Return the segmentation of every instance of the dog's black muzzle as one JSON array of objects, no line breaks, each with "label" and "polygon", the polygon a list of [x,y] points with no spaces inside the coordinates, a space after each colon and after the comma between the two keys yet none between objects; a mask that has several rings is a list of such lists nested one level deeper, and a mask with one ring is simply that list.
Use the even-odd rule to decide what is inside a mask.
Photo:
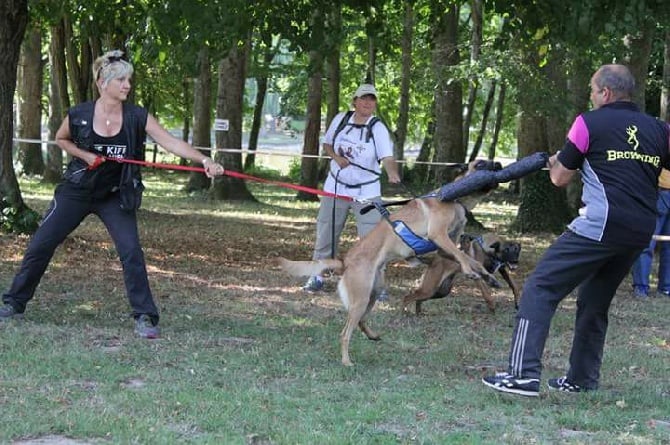
[{"label": "dog's black muzzle", "polygon": [[497,249],[493,256],[495,256],[495,260],[504,265],[511,270],[515,270],[518,266],[519,258],[521,249],[521,245],[519,243],[505,242],[501,248]]}]

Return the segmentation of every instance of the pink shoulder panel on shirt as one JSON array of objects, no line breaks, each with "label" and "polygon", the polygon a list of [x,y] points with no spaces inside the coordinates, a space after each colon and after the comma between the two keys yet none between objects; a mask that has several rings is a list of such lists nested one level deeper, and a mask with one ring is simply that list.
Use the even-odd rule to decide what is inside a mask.
[{"label": "pink shoulder panel on shirt", "polygon": [[588,150],[589,144],[589,133],[585,123],[582,116],[580,114],[575,120],[573,124],[568,133],[567,138],[578,148],[580,152],[584,153]]}]

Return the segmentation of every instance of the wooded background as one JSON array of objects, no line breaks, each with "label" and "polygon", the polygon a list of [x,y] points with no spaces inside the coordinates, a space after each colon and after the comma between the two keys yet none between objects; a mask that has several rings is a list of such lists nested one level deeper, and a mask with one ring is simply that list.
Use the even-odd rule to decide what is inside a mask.
[{"label": "wooded background", "polygon": [[[648,113],[669,121],[668,99],[670,87],[670,1],[560,0],[460,0],[255,0],[90,0],[84,3],[72,0],[6,0],[0,3],[0,209],[19,217],[30,212],[22,198],[16,174],[41,175],[45,181],[59,182],[65,161],[59,148],[50,145],[45,156],[39,144],[13,143],[13,138],[42,139],[42,125],[49,129],[49,141],[71,105],[97,97],[90,67],[93,60],[107,50],[122,49],[135,67],[133,101],[148,108],[168,128],[177,129],[197,147],[242,148],[242,132],[249,133],[249,150],[256,150],[266,110],[305,123],[301,137],[304,155],[318,155],[320,134],[335,114],[350,105],[352,91],[364,80],[375,84],[379,92],[378,112],[393,134],[396,158],[403,159],[407,144],[420,144],[419,163],[404,169],[405,180],[435,188],[451,178],[449,170],[439,163],[462,162],[480,156],[522,157],[535,152],[560,150],[571,120],[589,107],[589,79],[599,64],[617,62],[629,65],[639,84],[635,100]],[[518,188],[521,202],[515,225],[520,231],[560,230],[578,205],[578,184],[564,192],[551,186],[544,172],[525,177]],[[211,183],[199,174],[190,176],[189,190],[207,189],[213,199],[254,199],[243,181],[226,176]],[[322,174],[317,157],[301,158],[300,184],[317,188]],[[227,169],[240,171],[253,167],[254,157],[235,152],[215,152]],[[211,138],[213,118],[229,120],[230,129]],[[314,195],[299,194],[298,199],[315,199]],[[270,96],[275,101],[270,108],[265,102]]]}]

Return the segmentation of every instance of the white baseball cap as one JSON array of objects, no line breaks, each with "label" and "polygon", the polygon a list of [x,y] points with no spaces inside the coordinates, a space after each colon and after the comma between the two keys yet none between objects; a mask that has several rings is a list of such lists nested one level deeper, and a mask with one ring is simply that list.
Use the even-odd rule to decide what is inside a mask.
[{"label": "white baseball cap", "polygon": [[376,97],[377,97],[377,91],[373,85],[371,84],[361,84],[356,91],[353,97],[353,99],[364,96],[365,95],[372,95]]}]

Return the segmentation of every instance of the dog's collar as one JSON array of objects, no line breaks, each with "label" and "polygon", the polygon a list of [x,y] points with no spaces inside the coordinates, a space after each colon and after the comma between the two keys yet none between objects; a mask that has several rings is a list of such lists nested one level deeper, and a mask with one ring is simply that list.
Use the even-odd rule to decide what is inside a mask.
[{"label": "dog's collar", "polygon": [[507,263],[502,261],[497,257],[495,252],[487,252],[485,248],[484,243],[483,236],[480,235],[473,239],[481,248],[483,252],[485,252],[491,262],[491,269],[493,269],[488,271],[492,274],[496,272],[505,267],[506,267]]},{"label": "dog's collar", "polygon": [[492,270],[488,272],[492,274],[506,267],[506,263],[499,260],[495,255],[491,254],[489,254],[489,258],[492,262]]}]

